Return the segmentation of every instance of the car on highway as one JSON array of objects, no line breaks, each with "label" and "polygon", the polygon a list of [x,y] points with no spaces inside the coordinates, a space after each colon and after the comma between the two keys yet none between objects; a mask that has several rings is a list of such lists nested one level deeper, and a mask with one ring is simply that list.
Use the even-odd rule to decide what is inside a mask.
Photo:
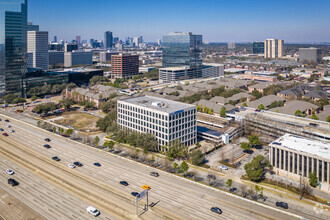
[{"label": "car on highway", "polygon": [[284,202],[276,202],[276,206],[279,207],[281,207],[285,209],[288,209],[288,204]]},{"label": "car on highway", "polygon": [[4,136],[10,136],[6,133],[1,134]]},{"label": "car on highway", "polygon": [[95,216],[101,215],[100,214],[100,212],[95,208],[91,206],[87,207],[87,212],[92,215]]},{"label": "car on highway", "polygon": [[51,140],[49,138],[45,138],[45,141],[50,142]]},{"label": "car on highway", "polygon": [[4,131],[1,127],[0,130],[0,131]]},{"label": "car on highway", "polygon": [[51,147],[49,144],[46,144],[42,146],[46,148],[48,149],[52,148]]},{"label": "car on highway", "polygon": [[73,164],[79,167],[82,167],[84,165],[78,161],[75,161]]},{"label": "car on highway", "polygon": [[12,132],[16,132],[12,129],[9,129],[9,132],[14,133]]},{"label": "car on highway", "polygon": [[96,166],[99,167],[101,166],[101,164],[97,162],[93,164]]},{"label": "car on highway", "polygon": [[260,112],[262,110],[256,109],[255,108],[255,112]]},{"label": "car on highway", "polygon": [[8,178],[8,184],[13,185],[11,186],[16,186],[20,184],[14,179],[10,178],[9,180]]},{"label": "car on highway", "polygon": [[214,212],[218,214],[222,214],[222,210],[220,208],[216,207],[212,207],[211,210],[213,212]]},{"label": "car on highway", "polygon": [[150,175],[155,177],[159,177],[159,174],[156,172],[150,172]]},{"label": "car on highway", "polygon": [[59,160],[61,159],[56,156],[52,157],[52,159],[56,161],[61,161]]},{"label": "car on highway", "polygon": [[132,194],[135,198],[136,197],[140,194],[137,192],[131,192],[131,196]]},{"label": "car on highway", "polygon": [[5,119],[5,122],[11,122],[7,119]]},{"label": "car on highway", "polygon": [[6,169],[6,173],[9,175],[13,175],[14,173],[15,172],[10,169]]},{"label": "car on highway", "polygon": [[4,126],[8,127],[6,128],[10,128],[12,126],[8,124]]},{"label": "car on highway", "polygon": [[72,168],[72,169],[76,167],[74,164],[68,164],[68,167]]},{"label": "car on highway", "polygon": [[220,168],[222,170],[228,170],[228,167],[224,165],[221,165]]},{"label": "car on highway", "polygon": [[62,136],[65,137],[69,137],[65,134],[60,135]]},{"label": "car on highway", "polygon": [[120,181],[120,184],[126,186],[130,185],[125,181]]}]

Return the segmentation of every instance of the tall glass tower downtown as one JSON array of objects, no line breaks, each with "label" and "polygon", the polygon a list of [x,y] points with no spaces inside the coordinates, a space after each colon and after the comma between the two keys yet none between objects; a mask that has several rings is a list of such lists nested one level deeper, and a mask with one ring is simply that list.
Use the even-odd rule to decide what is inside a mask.
[{"label": "tall glass tower downtown", "polygon": [[0,97],[8,93],[22,93],[22,85],[23,77],[27,71],[27,0],[0,0]]},{"label": "tall glass tower downtown", "polygon": [[180,67],[185,66],[189,67],[193,71],[189,71],[194,75],[193,78],[197,78],[200,72],[201,75],[202,61],[202,35],[194,35],[190,32],[186,33],[178,32],[174,32],[162,37],[164,38],[162,40],[163,66],[164,68],[169,67]]}]

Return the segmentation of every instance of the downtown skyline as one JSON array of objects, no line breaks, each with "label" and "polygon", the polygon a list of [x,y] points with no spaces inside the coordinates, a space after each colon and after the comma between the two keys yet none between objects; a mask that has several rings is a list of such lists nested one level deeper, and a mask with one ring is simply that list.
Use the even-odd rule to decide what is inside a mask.
[{"label": "downtown skyline", "polygon": [[318,0],[317,3],[304,0],[300,1],[278,1],[274,4],[265,3],[259,0],[245,1],[240,0],[235,2],[210,0],[202,1],[188,1],[184,0],[178,1],[168,0],[165,5],[158,2],[147,0],[142,1],[138,4],[132,0],[127,0],[124,5],[114,1],[99,0],[97,4],[89,0],[73,0],[69,1],[59,0],[30,0],[28,6],[29,10],[28,17],[29,21],[40,25],[41,30],[48,30],[51,40],[55,34],[60,39],[64,39],[69,41],[78,35],[87,40],[91,38],[102,39],[105,31],[112,31],[114,35],[122,39],[129,36],[143,36],[146,42],[155,42],[168,32],[179,31],[188,31],[203,35],[205,41],[214,42],[243,42],[262,41],[267,38],[276,38],[283,39],[287,42],[327,42],[330,38],[330,31],[329,26],[330,16],[328,12],[330,8],[330,2],[325,0]]}]

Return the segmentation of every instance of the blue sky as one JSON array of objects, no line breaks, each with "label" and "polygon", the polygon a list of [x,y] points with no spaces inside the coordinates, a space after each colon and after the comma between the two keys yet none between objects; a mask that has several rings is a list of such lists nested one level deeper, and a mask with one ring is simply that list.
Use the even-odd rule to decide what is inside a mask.
[{"label": "blue sky", "polygon": [[91,38],[102,39],[104,31],[109,30],[122,39],[128,36],[143,36],[145,41],[156,41],[169,32],[178,31],[188,31],[203,35],[203,39],[212,42],[239,42],[263,40],[267,38],[278,38],[288,42],[330,42],[330,0],[122,0],[28,0],[28,13],[29,21],[40,25],[41,30],[49,31],[50,38],[57,34],[58,39],[72,40],[77,35],[87,40]]}]

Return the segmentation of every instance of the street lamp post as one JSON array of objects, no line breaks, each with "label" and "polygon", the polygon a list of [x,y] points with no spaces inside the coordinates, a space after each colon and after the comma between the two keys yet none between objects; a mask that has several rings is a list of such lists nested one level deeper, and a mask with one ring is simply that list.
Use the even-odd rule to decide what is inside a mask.
[{"label": "street lamp post", "polygon": [[301,171],[299,172],[300,178],[300,200],[302,200],[302,196],[301,187],[301,182],[302,172]]}]

